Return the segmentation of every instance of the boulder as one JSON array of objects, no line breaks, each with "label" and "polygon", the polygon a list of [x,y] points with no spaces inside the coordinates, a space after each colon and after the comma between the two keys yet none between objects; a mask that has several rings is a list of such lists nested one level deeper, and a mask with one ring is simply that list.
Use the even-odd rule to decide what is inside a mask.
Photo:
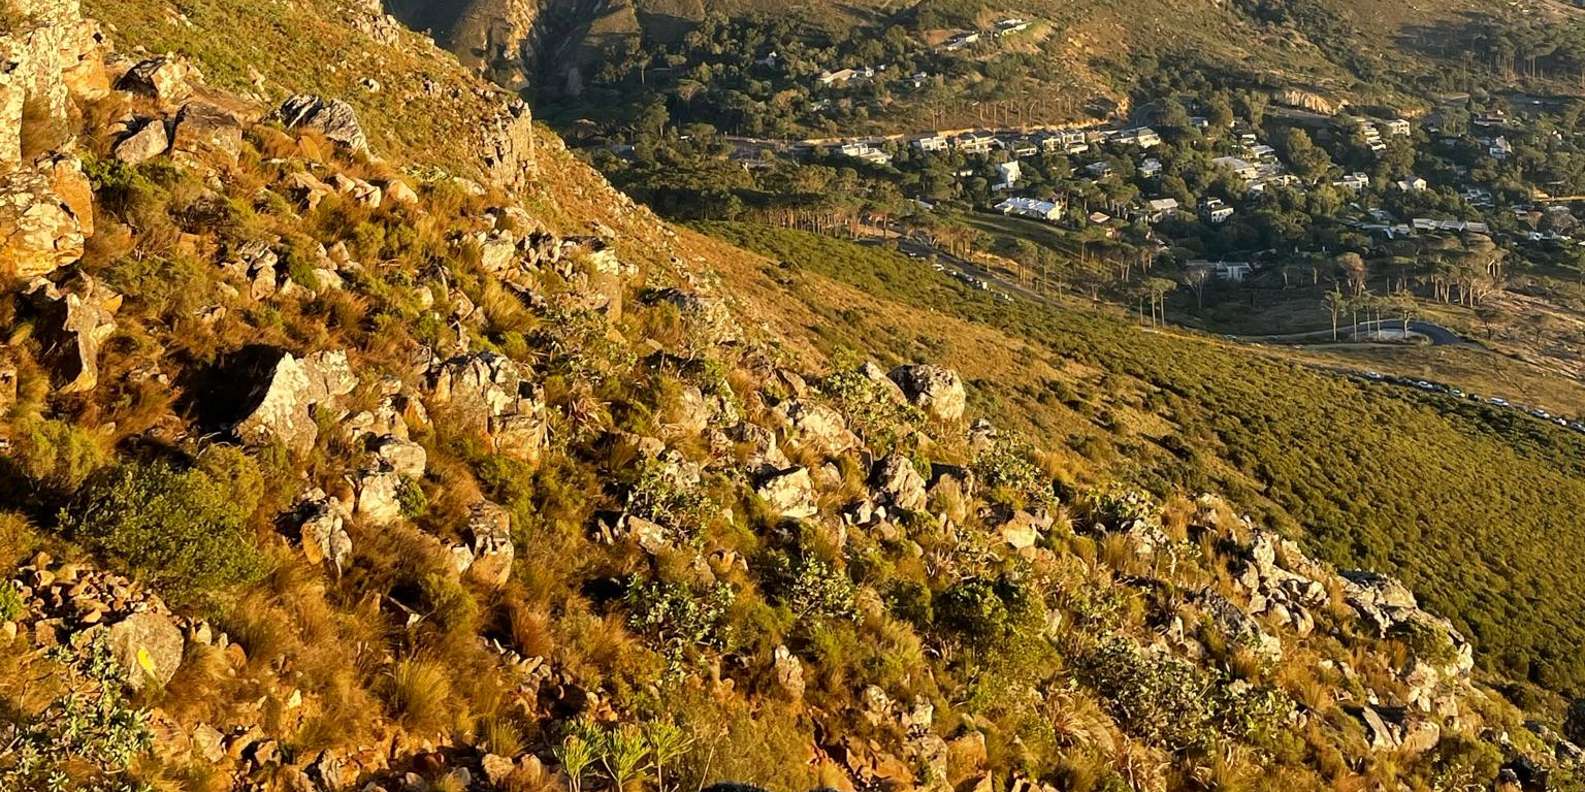
[{"label": "boulder", "polygon": [[785,645],[779,645],[773,650],[772,661],[772,673],[778,689],[788,698],[794,701],[801,700],[805,691],[805,683],[802,664]]},{"label": "boulder", "polygon": [[189,81],[190,68],[187,64],[166,56],[159,56],[139,62],[126,72],[116,84],[117,89],[153,98],[162,105],[173,106],[187,99],[192,93],[192,87]]},{"label": "boulder", "polygon": [[203,159],[215,158],[227,163],[235,163],[242,147],[242,125],[235,115],[217,106],[200,102],[188,102],[178,114],[175,123],[171,149]]},{"label": "boulder", "polygon": [[792,440],[799,445],[809,446],[829,456],[836,456],[858,447],[861,443],[858,437],[847,428],[845,420],[839,412],[827,405],[796,399],[778,406],[791,430]]},{"label": "boulder", "polygon": [[413,206],[419,204],[419,196],[411,187],[401,180],[391,179],[384,184],[384,203],[388,206]]},{"label": "boulder", "polygon": [[467,527],[474,559],[468,570],[469,577],[483,585],[495,588],[503,586],[509,580],[515,551],[511,535],[510,514],[505,508],[482,499],[471,507]]},{"label": "boulder", "polygon": [[113,335],[116,325],[113,318],[122,303],[122,297],[83,273],[68,284],[63,292],[44,280],[35,281],[28,292],[51,342],[49,356],[55,365],[59,393],[81,393],[93,390],[98,382],[97,362],[101,345]]},{"label": "boulder", "polygon": [[955,372],[944,368],[927,365],[905,365],[892,370],[888,377],[899,386],[912,404],[924,411],[931,418],[942,421],[955,421],[962,418],[966,404],[966,394],[961,380]]},{"label": "boulder", "polygon": [[871,471],[871,484],[883,500],[895,508],[907,511],[920,511],[926,506],[927,496],[924,480],[911,460],[894,452],[876,462]]},{"label": "boulder", "polygon": [[512,265],[517,255],[517,244],[515,238],[510,232],[497,230],[480,235],[478,242],[480,265],[486,272],[495,273],[503,272]]},{"label": "boulder", "polygon": [[432,379],[430,404],[467,429],[487,437],[497,452],[531,464],[536,463],[548,441],[548,424],[542,390],[524,381],[518,364],[491,351],[451,359],[439,366]]},{"label": "boulder", "polygon": [[1052,521],[1048,514],[1039,517],[1026,511],[1019,510],[999,528],[1003,541],[1016,550],[1024,550],[1037,544],[1044,533],[1050,529]]},{"label": "boulder", "polygon": [[384,436],[375,441],[374,453],[384,466],[406,479],[413,480],[421,479],[425,474],[427,463],[427,454],[422,445],[392,436]]},{"label": "boulder", "polygon": [[481,138],[479,149],[486,174],[492,184],[509,191],[523,188],[537,172],[534,129],[530,108],[521,100],[513,100],[494,120],[479,127]]},{"label": "boulder", "polygon": [[394,524],[402,518],[400,495],[403,484],[403,478],[393,470],[373,470],[363,472],[356,483],[357,496],[356,509],[357,515],[375,525],[383,526]]},{"label": "boulder", "polygon": [[790,469],[775,472],[765,477],[755,491],[774,513],[786,519],[807,519],[818,514],[812,477],[808,469],[803,467],[795,467]]},{"label": "boulder", "polygon": [[328,100],[317,96],[297,95],[289,98],[281,106],[276,114],[288,130],[305,129],[319,133],[329,140],[356,152],[367,152],[369,148],[367,138],[351,105],[339,99]]},{"label": "boulder", "polygon": [[81,258],[84,252],[85,238],[82,221],[64,197],[56,194],[53,173],[30,168],[0,174],[0,276],[24,280],[48,274]]},{"label": "boulder", "polygon": [[648,296],[645,301],[655,304],[669,304],[675,307],[681,315],[702,338],[705,342],[712,345],[741,341],[741,329],[724,300],[717,297],[708,297],[695,292],[667,287]]},{"label": "boulder", "polygon": [[35,165],[49,179],[51,191],[70,211],[78,223],[81,233],[85,237],[91,237],[94,231],[93,190],[92,186],[77,157],[55,154],[39,159]]},{"label": "boulder", "polygon": [[135,691],[149,686],[160,688],[170,681],[182,661],[185,641],[179,628],[168,617],[151,611],[134,614],[109,628],[108,645],[122,672],[122,679]]},{"label": "boulder", "polygon": [[245,442],[262,444],[277,439],[299,453],[312,449],[318,433],[313,411],[329,406],[352,391],[357,384],[344,351],[325,351],[300,360],[288,353],[280,357],[263,380],[255,387],[248,401],[252,406],[234,428],[234,432]]},{"label": "boulder", "polygon": [[1216,629],[1229,643],[1246,646],[1268,660],[1279,660],[1283,654],[1280,640],[1263,629],[1259,622],[1226,598],[1213,592],[1206,592],[1201,599],[1201,608]]},{"label": "boulder", "polygon": [[331,562],[339,572],[344,567],[354,547],[346,528],[346,522],[349,516],[340,501],[329,497],[321,490],[315,489],[306,494],[300,501],[297,512],[300,520],[299,531],[303,551],[310,563]]},{"label": "boulder", "polygon": [[133,165],[140,164],[165,153],[170,148],[170,141],[164,121],[160,119],[148,119],[137,130],[132,132],[116,143],[112,150],[112,156],[119,161]]}]

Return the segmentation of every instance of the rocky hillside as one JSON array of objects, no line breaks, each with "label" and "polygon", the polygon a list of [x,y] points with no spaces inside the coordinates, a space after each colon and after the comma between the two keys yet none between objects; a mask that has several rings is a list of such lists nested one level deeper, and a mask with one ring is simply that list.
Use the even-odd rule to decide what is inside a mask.
[{"label": "rocky hillside", "polygon": [[[773,789],[1086,790],[1096,789],[1569,787],[1575,776],[1577,719],[1534,722],[1475,675],[1472,645],[1391,577],[1325,566],[1216,495],[1188,491],[1161,501],[1122,485],[1066,481],[1052,452],[988,415],[973,415],[962,378],[928,359],[893,367],[826,360],[750,321],[713,275],[724,260],[767,261],[667,226],[622,197],[530,123],[525,110],[381,15],[331,4],[97,3],[114,27],[83,20],[75,0],[5,0],[0,89],[0,789],[413,790],[676,789],[745,782]],[[345,60],[236,60],[214,42],[240,38],[285,54],[353,43]]]}]

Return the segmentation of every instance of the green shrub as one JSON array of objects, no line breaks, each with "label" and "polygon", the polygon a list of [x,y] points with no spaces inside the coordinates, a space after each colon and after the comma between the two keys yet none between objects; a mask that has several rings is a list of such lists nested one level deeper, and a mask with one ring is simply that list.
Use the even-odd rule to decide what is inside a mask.
[{"label": "green shrub", "polygon": [[95,551],[122,562],[132,573],[178,598],[189,598],[219,588],[257,579],[265,566],[246,523],[258,499],[257,472],[230,452],[221,452],[224,461],[181,471],[164,462],[133,462],[119,466],[83,489],[61,516],[61,527],[68,535],[88,543]]},{"label": "green shrub", "polygon": [[790,608],[797,618],[822,618],[853,619],[856,614],[856,587],[845,573],[826,561],[806,554],[791,556],[777,552],[771,559],[769,576],[779,600]]},{"label": "green shrub", "polygon": [[90,432],[70,423],[48,419],[27,419],[16,422],[13,457],[21,474],[32,481],[37,487],[51,492],[65,493],[76,489],[96,470],[106,463],[108,457]]},{"label": "green shrub", "polygon": [[696,591],[684,585],[658,580],[631,582],[624,599],[628,610],[628,623],[631,628],[655,640],[674,672],[680,671],[691,654],[701,648],[724,649],[730,644],[731,634],[728,616],[735,597],[731,587],[723,583],[718,583],[701,591]]},{"label": "green shrub", "polygon": [[976,578],[959,581],[940,594],[935,601],[936,624],[958,635],[971,643],[984,644],[1001,640],[1012,627],[1017,614],[1025,605],[1025,597],[1019,588],[1008,583]]},{"label": "green shrub", "polygon": [[14,621],[20,618],[25,611],[25,604],[18,589],[8,581],[0,581],[0,622],[7,621]]}]

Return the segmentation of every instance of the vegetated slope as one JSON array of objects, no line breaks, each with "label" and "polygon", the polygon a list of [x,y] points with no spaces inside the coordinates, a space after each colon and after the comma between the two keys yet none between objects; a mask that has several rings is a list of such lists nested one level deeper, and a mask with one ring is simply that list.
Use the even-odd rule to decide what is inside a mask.
[{"label": "vegetated slope", "polygon": [[[1040,435],[1086,454],[1094,466],[1126,475],[1153,488],[1211,488],[1234,493],[1244,502],[1266,501],[1265,518],[1276,527],[1304,530],[1306,543],[1337,563],[1392,568],[1487,648],[1482,662],[1494,670],[1561,690],[1574,690],[1585,678],[1585,669],[1565,647],[1585,637],[1585,588],[1567,560],[1585,547],[1576,516],[1585,505],[1585,443],[1566,430],[1515,413],[1452,399],[1426,398],[1285,364],[1209,338],[1150,331],[1090,309],[1052,310],[1025,303],[1006,305],[890,252],[795,232],[750,225],[709,224],[704,229],[783,263],[737,266],[728,280],[754,296],[765,317],[777,317],[788,304],[802,305],[809,318],[787,317],[777,326],[824,349],[849,348],[880,356],[922,349],[953,364],[994,403],[994,414],[1022,413]],[[1157,424],[1136,417],[1140,412],[1160,417]]]},{"label": "vegetated slope", "polygon": [[[0,439],[0,788],[319,790],[355,789],[670,790],[738,780],[777,789],[958,789],[1473,788],[1546,774],[1560,788],[1573,782],[1577,750],[1470,676],[1470,645],[1393,581],[1366,573],[1345,577],[1237,516],[1241,507],[1187,489],[1160,500],[1085,470],[1049,436],[1022,432],[1012,406],[1043,392],[976,381],[968,409],[956,374],[930,366],[886,370],[823,358],[807,332],[747,325],[713,271],[761,264],[739,248],[663,225],[541,134],[533,156],[503,173],[499,147],[450,138],[408,155],[356,146],[359,119],[329,97],[294,97],[280,117],[183,72],[184,59],[107,57],[67,3],[34,0],[19,39],[3,32],[27,99],[1,119],[27,157],[0,150],[7,205],[27,205],[28,234],[0,234]],[[1001,377],[1025,372],[1075,383],[1049,425],[1078,427],[1091,399],[1111,402],[1080,448],[1138,453],[1141,481],[1164,458],[1152,443],[1109,442],[1125,426],[1142,436],[1171,431],[1176,402],[1143,373],[1164,365],[1103,319],[1059,319],[1068,347],[960,316],[927,317],[931,282],[885,258],[867,264],[842,245],[815,249],[868,289],[922,298],[874,303],[911,327],[944,321],[997,351]],[[241,52],[272,11],[214,0],[203,52]],[[287,93],[330,78],[362,85],[342,62],[241,61]],[[434,63],[462,88],[479,85],[420,42],[386,43],[357,31],[337,34],[396,65]],[[908,362],[949,360],[952,347],[933,329],[886,352]],[[390,107],[348,93],[392,137],[431,106]],[[492,124],[506,98],[481,90],[475,124]],[[304,1],[294,11],[330,25],[345,8]],[[378,74],[385,84],[419,83],[418,67]],[[165,22],[125,12],[119,35]],[[763,318],[827,318],[789,304]],[[850,328],[884,329],[817,303]]]},{"label": "vegetated slope", "polygon": [[[1017,63],[995,79],[1018,86],[1004,97],[977,96],[980,101],[1010,100],[1066,109],[1044,121],[1074,120],[1077,108],[1097,95],[1126,98],[1138,76],[1179,63],[1232,71],[1271,86],[1304,85],[1338,96],[1379,100],[1413,88],[1417,79],[1450,65],[1440,62],[1446,42],[1463,39],[1472,20],[1483,18],[1544,18],[1573,12],[1563,3],[1536,0],[1517,6],[1483,0],[1389,1],[1385,2],[1257,0],[1174,3],[1151,0],[999,3],[986,0],[929,0],[908,4],[864,0],[852,3],[768,3],[761,0],[721,0],[687,3],[646,0],[625,3],[569,2],[524,4],[497,0],[454,5],[463,21],[436,34],[444,44],[470,61],[489,49],[487,71],[500,76],[504,63],[517,60],[526,79],[505,81],[595,116],[625,95],[582,90],[625,70],[638,51],[678,42],[707,16],[781,21],[802,30],[809,43],[850,38],[856,32],[873,39],[892,26],[909,31],[919,47],[934,47],[955,31],[989,29],[999,18],[1016,17],[1039,21],[1031,33],[966,51],[961,57],[981,62],[1016,57]],[[909,132],[943,110],[939,101],[897,96],[888,114],[867,126]],[[647,80],[634,78],[624,94],[630,99],[644,93]],[[954,126],[975,122],[961,109],[949,112]],[[694,73],[665,74],[656,71],[657,85]],[[816,71],[864,64],[816,63]],[[529,47],[500,46],[507,39]]]}]

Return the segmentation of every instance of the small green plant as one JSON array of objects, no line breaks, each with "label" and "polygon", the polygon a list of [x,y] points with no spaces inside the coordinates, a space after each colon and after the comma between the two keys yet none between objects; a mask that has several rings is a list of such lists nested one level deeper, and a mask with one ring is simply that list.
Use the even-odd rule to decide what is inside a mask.
[{"label": "small green plant", "polygon": [[417,481],[403,479],[397,489],[397,499],[401,515],[406,519],[413,520],[421,517],[428,512],[429,505],[427,495]]},{"label": "small green plant", "polygon": [[124,694],[118,666],[103,635],[77,647],[61,646],[51,651],[49,659],[66,667],[68,684],[66,692],[20,726],[5,752],[10,759],[0,761],[0,789],[35,790],[81,789],[90,792],[115,792],[145,790],[149,787],[127,777],[127,768],[134,758],[149,751],[153,743],[148,712],[130,705]]},{"label": "small green plant", "polygon": [[566,776],[572,792],[582,792],[583,779],[596,760],[597,742],[589,739],[585,733],[589,728],[576,728],[565,736],[560,744],[552,749],[553,756],[561,765],[562,771]]},{"label": "small green plant", "polygon": [[656,720],[643,723],[643,737],[651,756],[656,776],[657,789],[662,792],[666,789],[665,768],[667,764],[684,756],[692,746],[693,738],[673,722]]},{"label": "small green plant", "polygon": [[635,582],[629,586],[626,598],[630,628],[656,639],[673,672],[680,672],[691,654],[700,648],[724,648],[729,644],[731,635],[727,617],[735,595],[729,585],[719,583],[697,592],[684,585],[657,580]]},{"label": "small green plant", "polygon": [[770,573],[779,597],[799,619],[822,617],[838,619],[850,619],[855,617],[857,589],[851,579],[841,570],[821,559],[804,553],[791,556],[779,553],[772,556]]},{"label": "small green plant", "polygon": [[17,588],[8,581],[0,580],[0,621],[13,621],[19,619],[25,611],[25,605]]}]

